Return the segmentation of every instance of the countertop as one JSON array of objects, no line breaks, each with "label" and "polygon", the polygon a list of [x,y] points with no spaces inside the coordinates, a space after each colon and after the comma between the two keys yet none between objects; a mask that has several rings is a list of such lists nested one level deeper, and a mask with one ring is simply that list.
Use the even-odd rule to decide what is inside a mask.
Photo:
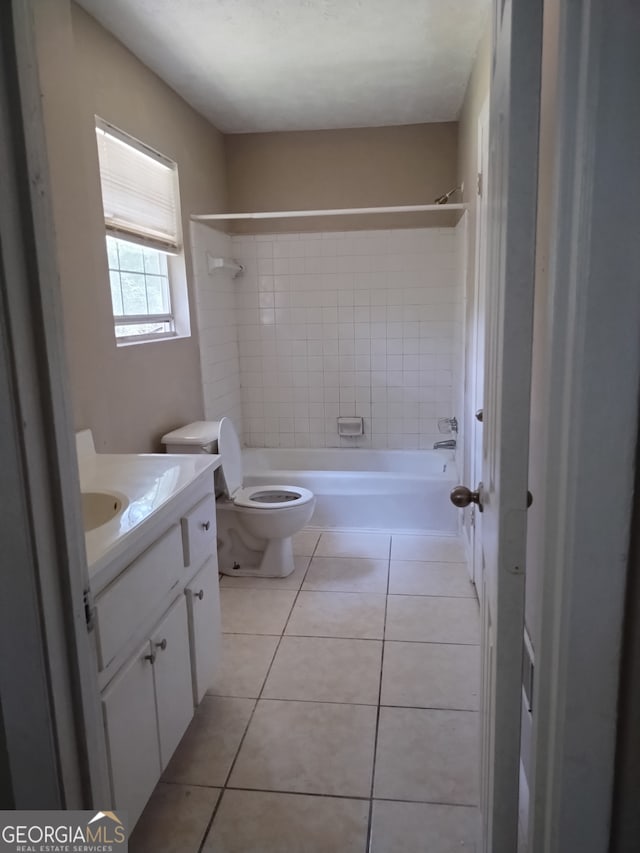
[{"label": "countertop", "polygon": [[112,520],[85,534],[86,549],[90,580],[107,565],[131,550],[153,521],[164,515],[163,510],[170,510],[170,504],[203,475],[211,475],[213,491],[213,471],[220,466],[220,456],[216,454],[95,454],[92,438],[84,432],[77,435],[77,445],[81,492],[106,492],[125,497],[129,505]]}]

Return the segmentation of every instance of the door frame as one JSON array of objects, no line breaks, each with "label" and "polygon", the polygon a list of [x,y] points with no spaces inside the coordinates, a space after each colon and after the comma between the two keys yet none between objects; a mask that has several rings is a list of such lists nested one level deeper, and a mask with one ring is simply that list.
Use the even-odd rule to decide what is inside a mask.
[{"label": "door frame", "polygon": [[[473,358],[471,387],[472,391],[469,395],[470,408],[467,421],[471,426],[472,434],[470,438],[469,461],[469,476],[472,488],[476,488],[481,478],[478,473],[482,464],[482,451],[478,459],[476,436],[476,431],[480,429],[476,420],[478,390],[484,387],[484,372],[479,378],[478,363],[481,323],[479,309],[480,305],[486,306],[487,197],[488,181],[488,145],[490,97],[488,93],[479,112],[476,125],[477,143],[476,169],[477,173],[475,215],[474,295],[472,354]],[[470,526],[471,534],[469,553],[470,574],[480,601],[483,593],[482,582],[482,574],[477,563],[481,521],[480,515],[473,504],[473,522]],[[482,348],[484,349],[485,337],[483,332],[482,339]],[[483,313],[482,325],[487,321]]]},{"label": "door frame", "polygon": [[0,414],[2,425],[0,451],[2,507],[0,529],[5,565],[14,569],[0,574],[0,646],[20,652],[0,655],[0,746],[7,757],[0,780],[3,808],[85,808],[109,806],[110,796],[92,637],[87,628],[84,594],[89,585],[62,321],[61,300],[44,131],[34,41],[32,1],[13,0],[0,8],[0,170],[4,177],[0,206]]},{"label": "door frame", "polygon": [[640,289],[636,281],[640,262],[640,211],[635,190],[640,186],[640,167],[633,141],[640,138],[640,120],[634,83],[640,78],[640,21],[633,5],[621,0],[586,0],[582,4],[563,0],[560,7],[558,91],[555,178],[549,282],[551,297],[548,320],[550,329],[549,382],[546,404],[546,482],[544,493],[533,497],[544,507],[546,536],[543,556],[541,612],[534,678],[532,777],[530,781],[529,842],[530,853],[560,853],[571,850],[593,853],[608,849],[612,825],[612,806],[621,649],[636,456],[640,378]]}]

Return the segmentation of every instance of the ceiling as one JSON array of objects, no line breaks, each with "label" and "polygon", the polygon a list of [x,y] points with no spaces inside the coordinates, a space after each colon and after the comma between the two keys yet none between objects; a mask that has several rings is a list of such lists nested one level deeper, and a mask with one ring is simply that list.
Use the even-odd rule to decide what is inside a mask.
[{"label": "ceiling", "polygon": [[489,0],[107,0],[79,0],[80,4],[216,127],[227,133],[317,129],[393,125],[457,120],[478,44],[488,21]]}]

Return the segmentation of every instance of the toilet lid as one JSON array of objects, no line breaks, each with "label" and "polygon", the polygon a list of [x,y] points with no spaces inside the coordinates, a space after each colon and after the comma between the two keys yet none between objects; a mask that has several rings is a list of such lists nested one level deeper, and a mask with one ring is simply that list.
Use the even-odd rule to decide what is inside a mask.
[{"label": "toilet lid", "polygon": [[240,443],[232,421],[224,416],[219,422],[218,429],[218,451],[221,456],[221,468],[225,484],[227,497],[232,498],[235,492],[241,488],[243,479],[242,460],[242,453]]}]

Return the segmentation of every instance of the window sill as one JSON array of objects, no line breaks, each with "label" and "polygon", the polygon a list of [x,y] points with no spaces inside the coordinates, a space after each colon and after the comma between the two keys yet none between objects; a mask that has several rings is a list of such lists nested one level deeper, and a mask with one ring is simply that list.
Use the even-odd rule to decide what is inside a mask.
[{"label": "window sill", "polygon": [[189,333],[172,333],[165,335],[152,336],[150,337],[142,336],[138,338],[116,338],[116,346],[119,348],[144,345],[144,344],[163,343],[170,341],[181,340],[191,337],[190,331]]}]

